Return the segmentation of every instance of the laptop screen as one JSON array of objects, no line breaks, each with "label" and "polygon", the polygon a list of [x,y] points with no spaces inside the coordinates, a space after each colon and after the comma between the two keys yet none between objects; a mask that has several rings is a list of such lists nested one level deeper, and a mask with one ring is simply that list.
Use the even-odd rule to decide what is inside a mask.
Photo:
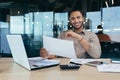
[{"label": "laptop screen", "polygon": [[23,42],[21,35],[7,35],[7,38],[10,49],[13,57],[13,60],[17,63],[25,67],[30,70],[30,67],[27,56]]}]

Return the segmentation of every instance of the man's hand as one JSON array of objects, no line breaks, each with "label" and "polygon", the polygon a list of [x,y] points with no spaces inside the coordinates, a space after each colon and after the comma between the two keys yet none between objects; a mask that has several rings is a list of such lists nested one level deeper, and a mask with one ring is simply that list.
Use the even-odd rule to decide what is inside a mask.
[{"label": "man's hand", "polygon": [[48,52],[45,48],[41,48],[40,51],[40,55],[41,57],[51,59],[56,58],[56,56],[48,53]]},{"label": "man's hand", "polygon": [[80,40],[82,39],[82,35],[81,37],[80,35],[76,33],[71,30],[68,30],[65,35],[65,37],[72,37],[77,39]]}]

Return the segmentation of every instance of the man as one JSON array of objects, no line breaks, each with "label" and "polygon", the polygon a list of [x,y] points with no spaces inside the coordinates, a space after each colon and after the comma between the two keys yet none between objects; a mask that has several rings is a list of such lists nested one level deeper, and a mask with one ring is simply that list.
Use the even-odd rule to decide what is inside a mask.
[{"label": "man", "polygon": [[[84,24],[83,26],[84,18],[82,14],[79,10],[73,10],[75,11],[71,11],[69,14],[69,20],[74,29],[72,30],[68,30],[61,33],[58,37],[58,38],[67,40],[71,40],[74,41],[74,45],[77,58],[88,58],[86,57],[99,58],[101,55],[101,49],[100,44],[98,38],[95,33],[89,32],[84,29]],[[54,58],[57,56],[50,54],[52,53],[49,53],[45,50],[47,49],[42,48],[40,51],[40,53],[42,57],[50,58]]]}]

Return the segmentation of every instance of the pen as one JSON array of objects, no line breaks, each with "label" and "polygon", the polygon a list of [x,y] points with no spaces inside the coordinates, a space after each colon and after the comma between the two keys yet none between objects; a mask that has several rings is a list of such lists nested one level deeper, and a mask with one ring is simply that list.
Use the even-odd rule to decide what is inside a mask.
[{"label": "pen", "polygon": [[69,62],[72,64],[81,65],[83,64],[72,62]]}]

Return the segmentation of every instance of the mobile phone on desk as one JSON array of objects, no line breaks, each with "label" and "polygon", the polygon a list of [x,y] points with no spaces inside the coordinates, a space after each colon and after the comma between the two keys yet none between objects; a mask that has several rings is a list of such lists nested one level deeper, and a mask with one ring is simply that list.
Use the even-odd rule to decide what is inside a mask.
[{"label": "mobile phone on desk", "polygon": [[90,61],[92,62],[87,62],[86,65],[97,67],[98,65],[102,65],[104,63],[101,61]]}]

